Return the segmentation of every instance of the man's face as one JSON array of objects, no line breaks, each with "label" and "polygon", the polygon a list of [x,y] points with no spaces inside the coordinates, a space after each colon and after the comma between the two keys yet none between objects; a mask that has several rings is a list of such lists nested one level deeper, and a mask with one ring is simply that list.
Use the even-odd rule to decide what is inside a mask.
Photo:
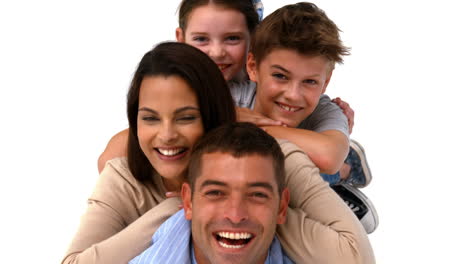
[{"label": "man's face", "polygon": [[258,66],[252,54],[249,53],[247,67],[250,79],[257,83],[257,93],[254,111],[262,114],[274,120],[281,121],[289,127],[295,127],[315,110],[321,95],[324,93],[331,77],[332,73],[330,62],[324,56],[306,56],[292,50],[286,49],[275,49],[266,56]]},{"label": "man's face", "polygon": [[182,188],[182,196],[186,218],[192,221],[192,236],[195,254],[198,263],[263,263],[267,255],[268,249],[274,237],[276,226],[285,222],[287,206],[289,199],[289,192],[285,189],[280,196],[278,189],[271,158],[258,155],[252,155],[236,158],[228,153],[215,152],[202,155],[202,166],[198,177],[195,181],[193,195],[189,185],[185,183]]}]

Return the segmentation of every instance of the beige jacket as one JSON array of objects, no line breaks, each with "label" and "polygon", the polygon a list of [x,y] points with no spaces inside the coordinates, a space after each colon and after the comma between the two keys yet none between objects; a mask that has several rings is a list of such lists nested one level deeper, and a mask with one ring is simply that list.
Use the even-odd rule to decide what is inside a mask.
[{"label": "beige jacket", "polygon": [[[111,264],[126,263],[150,246],[152,236],[161,223],[178,210],[180,199],[175,198],[165,199],[165,190],[160,176],[156,175],[151,183],[141,183],[131,175],[125,158],[118,158],[108,162],[100,177],[94,192],[88,200],[88,209],[82,217],[79,228],[62,263],[107,263]],[[297,263],[375,263],[373,252],[366,233],[356,217],[351,211],[321,177],[318,169],[309,159],[305,153],[292,143],[281,140],[279,141],[286,158],[287,185],[291,194],[290,206],[286,223],[278,226],[277,234],[286,253]]]}]

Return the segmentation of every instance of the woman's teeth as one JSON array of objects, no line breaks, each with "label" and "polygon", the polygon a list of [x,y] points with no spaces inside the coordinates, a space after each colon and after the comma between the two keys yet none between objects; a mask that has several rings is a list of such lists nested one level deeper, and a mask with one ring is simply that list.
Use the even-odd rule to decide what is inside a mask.
[{"label": "woman's teeth", "polygon": [[175,149],[158,149],[158,151],[162,154],[166,156],[174,156],[184,151],[184,148],[179,148]]}]

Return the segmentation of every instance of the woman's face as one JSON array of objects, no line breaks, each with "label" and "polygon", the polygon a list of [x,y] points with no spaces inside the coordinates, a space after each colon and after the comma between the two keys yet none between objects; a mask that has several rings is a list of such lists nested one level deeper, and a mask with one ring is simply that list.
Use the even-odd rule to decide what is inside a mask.
[{"label": "woman's face", "polygon": [[183,79],[177,76],[171,76],[167,77],[159,76],[150,76],[144,78],[141,84],[139,98],[139,103],[137,125],[139,143],[141,148],[153,167],[163,178],[166,188],[170,191],[179,191],[181,183],[184,179],[191,153],[194,145],[204,132],[202,119],[196,94],[193,91]]},{"label": "woman's face", "polygon": [[211,4],[208,4],[194,9],[189,15],[187,21],[187,26],[184,33],[179,27],[176,31],[176,37],[179,42],[184,42],[201,50],[205,53],[216,63],[223,74],[226,81],[236,79],[243,75],[250,39],[250,35],[244,14],[236,10],[226,8]]}]

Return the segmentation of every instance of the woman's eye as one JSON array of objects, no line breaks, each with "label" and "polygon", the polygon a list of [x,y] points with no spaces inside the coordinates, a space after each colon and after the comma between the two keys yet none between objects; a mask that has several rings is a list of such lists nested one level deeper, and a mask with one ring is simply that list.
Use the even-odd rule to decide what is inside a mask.
[{"label": "woman's eye", "polygon": [[152,116],[146,116],[142,117],[142,120],[145,121],[153,122],[154,121],[158,121],[159,119],[159,118]]},{"label": "woman's eye", "polygon": [[178,117],[177,121],[183,123],[190,123],[198,118],[195,116],[184,116],[179,118]]}]

